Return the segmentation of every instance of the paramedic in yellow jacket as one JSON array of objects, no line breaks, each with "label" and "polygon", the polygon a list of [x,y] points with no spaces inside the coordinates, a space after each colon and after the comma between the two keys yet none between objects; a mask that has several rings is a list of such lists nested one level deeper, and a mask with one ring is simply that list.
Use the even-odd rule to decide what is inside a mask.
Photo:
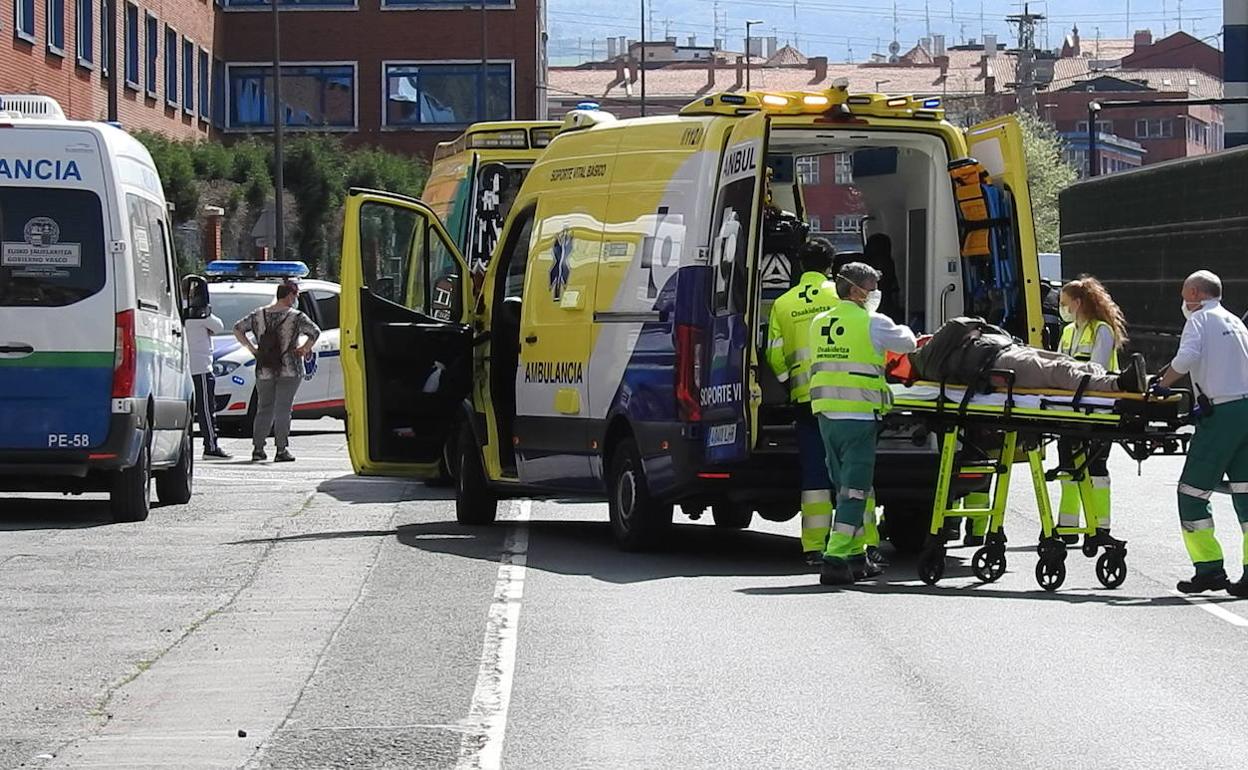
[{"label": "paramedic in yellow jacket", "polygon": [[[1060,293],[1060,313],[1065,324],[1058,351],[1078,360],[1095,363],[1112,372],[1119,371],[1118,352],[1127,341],[1124,315],[1103,285],[1094,277],[1083,276],[1065,284]],[[1093,441],[1082,446],[1072,440],[1064,440],[1059,443],[1060,464],[1064,467],[1072,467],[1076,452],[1081,449],[1090,459],[1086,471],[1090,479],[1090,497],[1082,500],[1085,519],[1096,519],[1097,532],[1091,539],[1104,546],[1112,543],[1109,533],[1111,522],[1111,491],[1106,459],[1113,444]],[[1079,486],[1075,481],[1063,480],[1058,510],[1058,527],[1078,527],[1081,504]],[[1067,535],[1062,538],[1069,543],[1077,542],[1077,535]]]},{"label": "paramedic in yellow jacket", "polygon": [[797,284],[775,300],[770,310],[766,357],[768,365],[779,381],[788,387],[790,401],[798,407],[795,422],[802,487],[801,504],[801,542],[807,563],[814,567],[820,565],[833,514],[832,494],[817,420],[810,409],[810,354],[808,333],[812,317],[838,304],[835,285],[826,277],[834,258],[833,248],[825,239],[816,238],[808,241],[797,255],[797,267],[801,272]]},{"label": "paramedic in yellow jacket", "polygon": [[825,585],[843,585],[880,574],[880,569],[866,558],[864,518],[873,482],[879,419],[891,406],[891,393],[884,377],[885,352],[909,353],[916,349],[914,332],[877,312],[880,303],[879,272],[864,263],[845,264],[835,279],[840,303],[815,317],[809,330],[812,350],[811,402],[824,443],[829,475],[836,492],[834,523],[824,553],[820,582]]}]

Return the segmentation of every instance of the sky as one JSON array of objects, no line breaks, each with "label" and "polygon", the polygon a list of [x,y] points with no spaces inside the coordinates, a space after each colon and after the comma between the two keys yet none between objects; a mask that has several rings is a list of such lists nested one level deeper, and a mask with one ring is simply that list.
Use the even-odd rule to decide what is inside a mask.
[{"label": "sky", "polygon": [[[744,49],[745,20],[763,21],[752,28],[754,36],[778,36],[780,45],[794,41],[808,55],[827,55],[832,62],[863,61],[876,51],[887,55],[889,43],[896,38],[905,52],[927,33],[929,20],[931,33],[944,33],[950,44],[995,33],[1002,42],[1014,41],[1017,33],[1004,17],[1021,12],[1023,3],[999,0],[897,0],[895,26],[892,0],[738,0],[548,0],[551,63],[563,65],[605,58],[606,38],[621,35],[634,39],[640,36],[640,5],[645,2],[652,20],[647,37],[652,40],[674,35],[683,41],[695,34],[700,45],[709,44],[718,30],[734,50]],[[1221,47],[1222,0],[1051,0],[1029,3],[1030,11],[1048,16],[1038,27],[1037,45],[1056,48],[1073,25],[1078,24],[1082,38],[1127,38],[1133,29],[1151,28],[1156,37],[1178,30],[1181,15],[1182,29]]]}]

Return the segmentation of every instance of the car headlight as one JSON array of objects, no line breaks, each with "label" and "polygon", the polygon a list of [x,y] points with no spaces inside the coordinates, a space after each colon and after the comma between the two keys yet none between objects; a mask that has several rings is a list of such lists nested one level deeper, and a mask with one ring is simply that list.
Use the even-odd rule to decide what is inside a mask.
[{"label": "car headlight", "polygon": [[240,366],[239,362],[231,361],[215,361],[212,366],[212,372],[215,377],[223,377],[228,375]]}]

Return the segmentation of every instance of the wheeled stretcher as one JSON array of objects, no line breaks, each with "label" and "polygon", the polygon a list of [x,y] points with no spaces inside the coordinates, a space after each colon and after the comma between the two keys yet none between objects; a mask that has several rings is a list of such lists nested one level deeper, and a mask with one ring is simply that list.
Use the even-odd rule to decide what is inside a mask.
[{"label": "wheeled stretcher", "polygon": [[[944,383],[924,382],[893,386],[893,411],[922,420],[938,437],[941,450],[938,482],[928,538],[918,563],[920,579],[932,586],[944,576],[950,521],[964,519],[988,522],[984,545],[974,554],[971,567],[977,578],[987,583],[1002,577],[1007,565],[1003,525],[1012,466],[1026,458],[1039,510],[1041,526],[1035,575],[1040,588],[1055,591],[1065,582],[1067,546],[1062,535],[1084,535],[1082,551],[1089,558],[1098,556],[1095,573],[1103,586],[1115,589],[1126,580],[1126,541],[1098,536],[1094,508],[1085,504],[1093,492],[1088,465],[1114,443],[1123,446],[1131,457],[1140,462],[1155,454],[1185,454],[1189,437],[1180,431],[1187,423],[1193,404],[1190,392],[1178,391],[1164,399],[1140,394],[1015,389],[1013,371],[992,369],[986,380],[1003,385],[989,392]],[[1088,520],[1083,527],[1055,527],[1047,483],[1058,479],[1077,482]],[[954,478],[985,478],[989,486],[988,505],[964,508],[949,496]],[[1043,464],[1046,445],[1061,439],[1072,440],[1077,447],[1071,464],[1046,471]]]}]

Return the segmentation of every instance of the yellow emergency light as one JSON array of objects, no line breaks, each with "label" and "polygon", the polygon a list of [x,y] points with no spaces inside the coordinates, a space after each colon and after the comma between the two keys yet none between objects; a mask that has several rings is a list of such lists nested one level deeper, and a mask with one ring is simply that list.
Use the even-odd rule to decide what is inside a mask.
[{"label": "yellow emergency light", "polygon": [[527,148],[529,144],[528,136],[525,130],[521,129],[510,130],[478,132],[470,134],[468,138],[468,147],[472,149],[503,148]]}]

